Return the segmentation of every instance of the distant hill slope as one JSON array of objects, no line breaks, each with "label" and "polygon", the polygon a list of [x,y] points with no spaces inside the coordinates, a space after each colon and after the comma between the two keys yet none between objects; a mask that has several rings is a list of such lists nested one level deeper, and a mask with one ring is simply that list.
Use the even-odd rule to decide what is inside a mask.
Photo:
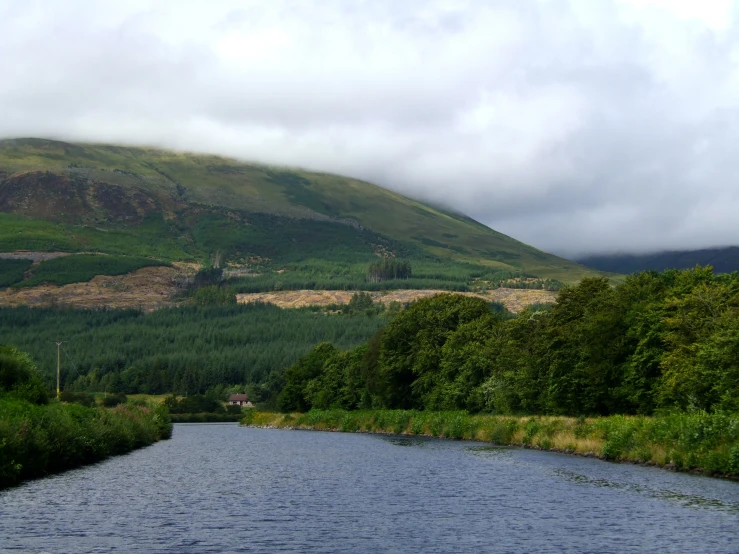
[{"label": "distant hill slope", "polygon": [[612,255],[597,255],[580,258],[578,262],[588,267],[602,271],[626,274],[644,270],[650,270],[663,271],[667,269],[688,269],[697,265],[713,267],[716,273],[730,273],[739,270],[739,247],[732,247],[679,251],[667,251],[643,255],[616,254]]},{"label": "distant hill slope", "polygon": [[441,263],[481,266],[490,271],[518,272],[541,278],[574,282],[593,271],[503,235],[463,215],[435,208],[372,184],[342,176],[249,164],[221,157],[114,145],[76,144],[40,139],[0,140],[0,251],[27,250],[81,252],[86,251],[153,257],[169,261],[210,259],[217,251],[227,261],[257,268],[314,260],[311,272],[320,274],[322,262],[353,263],[358,268],[384,254],[419,262],[421,269]]}]

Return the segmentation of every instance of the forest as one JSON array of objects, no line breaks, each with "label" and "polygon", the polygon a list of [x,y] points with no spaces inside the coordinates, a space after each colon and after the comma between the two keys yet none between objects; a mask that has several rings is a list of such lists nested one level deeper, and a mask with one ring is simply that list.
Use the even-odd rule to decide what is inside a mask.
[{"label": "forest", "polygon": [[[332,315],[310,309],[288,310],[261,304],[220,306],[186,306],[145,313],[135,310],[88,310],[53,308],[0,308],[0,326],[3,343],[15,346],[31,355],[50,387],[55,378],[57,349],[53,341],[61,340],[62,384],[65,390],[80,392],[194,394],[222,384],[267,383],[272,373],[291,364],[318,343],[328,340],[342,348],[352,348],[371,337],[386,321],[383,311],[365,309],[357,315]],[[197,291],[195,299],[207,304],[214,299],[204,297],[218,295],[219,287],[205,287]]]},{"label": "forest", "polygon": [[475,264],[458,262],[451,263],[428,257],[422,260],[413,259],[411,268],[411,261],[379,260],[368,265],[348,259],[340,261],[308,258],[301,261],[283,264],[265,263],[251,265],[255,273],[247,277],[227,277],[226,282],[236,293],[255,293],[284,290],[362,290],[369,291],[411,289],[429,289],[462,292],[488,290],[504,287],[522,289],[541,289],[559,291],[564,283],[555,279],[540,279],[519,271],[495,270]]},{"label": "forest", "polygon": [[6,259],[0,258],[0,287],[6,287],[23,280],[25,272],[31,267],[32,261],[27,259]]},{"label": "forest", "polygon": [[737,412],[739,408],[739,282],[737,274],[716,275],[709,267],[691,269],[636,273],[615,286],[604,278],[584,278],[578,285],[564,287],[554,305],[532,307],[515,316],[478,298],[443,294],[402,307],[374,305],[370,296],[358,292],[348,305],[321,309],[284,310],[268,304],[237,305],[218,300],[223,289],[212,285],[199,289],[195,304],[145,313],[134,310],[97,310],[0,308],[3,341],[29,353],[41,369],[47,387],[52,384],[56,362],[55,340],[62,339],[62,387],[70,392],[203,394],[223,385],[245,385],[252,399],[266,408],[294,411],[317,409],[348,409],[464,410],[473,413],[577,415],[652,414],[671,409]]},{"label": "forest", "polygon": [[[46,283],[52,283],[58,285],[89,281],[97,275],[121,275],[145,267],[168,265],[167,263],[154,259],[142,257],[110,255],[76,254],[75,255],[63,256],[46,260],[32,267],[30,260],[10,260],[0,259],[0,285],[4,280],[6,285],[12,285],[17,288],[24,287],[31,287]],[[22,266],[25,261],[25,268],[19,272],[17,268]],[[24,278],[25,270],[31,274],[28,278]],[[16,280],[10,280],[14,275]]]},{"label": "forest", "polygon": [[367,271],[367,281],[373,283],[396,279],[408,279],[412,277],[412,270],[410,261],[403,261],[390,258],[384,258],[383,260],[370,264]]},{"label": "forest", "polygon": [[328,342],[321,343],[285,371],[284,386],[276,398],[276,407],[285,412],[303,412],[313,409],[345,409],[465,410],[472,413],[577,415],[652,414],[667,410],[725,412],[739,411],[739,275],[715,275],[710,267],[690,270],[636,273],[614,287],[604,278],[584,278],[577,286],[565,287],[552,307],[524,311],[515,318],[501,317],[480,299],[443,294],[413,303],[366,342],[349,351]]}]

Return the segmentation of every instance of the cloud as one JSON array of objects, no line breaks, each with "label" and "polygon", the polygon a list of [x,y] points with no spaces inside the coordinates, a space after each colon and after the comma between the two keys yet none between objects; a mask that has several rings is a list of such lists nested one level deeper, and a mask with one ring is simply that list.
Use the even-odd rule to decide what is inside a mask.
[{"label": "cloud", "polygon": [[653,0],[423,1],[298,0],[185,2],[142,0],[102,3],[89,0],[0,0],[0,136],[46,136],[73,140],[110,141],[212,152],[252,160],[337,172],[370,180],[407,194],[450,205],[503,232],[544,249],[568,255],[602,251],[646,251],[739,243],[739,187],[735,183],[739,160],[733,149],[739,138],[739,3],[732,1]]}]

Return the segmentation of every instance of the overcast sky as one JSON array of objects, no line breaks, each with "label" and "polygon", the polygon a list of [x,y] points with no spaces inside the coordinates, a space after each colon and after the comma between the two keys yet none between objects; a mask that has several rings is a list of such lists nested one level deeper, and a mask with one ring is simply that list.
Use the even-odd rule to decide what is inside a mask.
[{"label": "overcast sky", "polygon": [[545,250],[571,256],[586,252],[645,251],[739,244],[739,3],[728,0],[426,0],[295,0],[116,0],[0,0],[0,137],[32,136],[151,145],[217,153],[252,160],[336,172],[369,180],[416,197],[446,203],[492,227]]}]

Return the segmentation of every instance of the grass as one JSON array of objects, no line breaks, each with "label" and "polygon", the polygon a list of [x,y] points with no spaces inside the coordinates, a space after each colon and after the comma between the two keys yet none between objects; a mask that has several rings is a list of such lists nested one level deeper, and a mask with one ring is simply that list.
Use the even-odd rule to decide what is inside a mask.
[{"label": "grass", "polygon": [[[130,259],[148,256],[163,260],[198,259],[207,262],[211,252],[221,251],[226,257],[248,265],[253,276],[232,279],[232,284],[237,292],[263,292],[277,290],[321,289],[326,290],[385,290],[401,288],[466,291],[483,283],[487,285],[521,274],[514,271],[493,271],[482,265],[435,257],[417,247],[392,240],[367,230],[358,230],[340,223],[302,219],[288,219],[262,214],[253,214],[248,217],[248,224],[230,219],[223,213],[215,212],[203,217],[174,241],[173,223],[167,224],[154,214],[135,227],[113,229],[105,231],[87,226],[74,226],[0,213],[0,243],[8,250],[26,249],[77,252],[107,252],[118,257],[122,253],[131,254]],[[367,283],[367,267],[379,258],[375,253],[378,248],[393,252],[412,262],[413,279]],[[54,271],[69,272],[68,261],[49,260],[34,268],[35,277],[19,286],[33,286],[45,280],[59,284],[72,282],[69,277],[53,275]],[[120,274],[107,268],[92,269],[100,274]],[[75,280],[90,280],[92,274]],[[73,258],[78,263],[83,258]]]},{"label": "grass", "polygon": [[372,432],[486,441],[502,445],[522,446],[598,457],[610,460],[647,463],[682,470],[700,471],[707,474],[739,478],[739,414],[676,413],[654,417],[632,416],[613,416],[597,418],[580,417],[471,415],[465,412],[428,412],[393,410],[351,411],[336,410],[320,411],[315,410],[304,414],[284,414],[250,411],[241,422],[245,425],[355,432]]},{"label": "grass", "polygon": [[[167,394],[129,394],[127,396],[129,401],[135,403],[142,403],[163,404],[165,399],[171,395]],[[105,393],[91,393],[97,398],[102,399],[105,395]]]},{"label": "grass", "polygon": [[[377,257],[363,255],[356,249],[331,259],[319,258],[317,252],[310,252],[304,247],[301,259],[289,263],[267,264],[255,269],[255,275],[230,279],[229,283],[237,293],[255,293],[285,290],[363,290],[375,291],[409,289],[422,290],[437,289],[461,292],[502,287],[524,288],[515,280],[523,276],[520,272],[492,272],[485,266],[447,260],[436,260],[424,259],[415,252],[408,253],[412,269],[412,277],[407,279],[396,279],[373,282],[367,282],[367,268]],[[544,284],[548,290],[558,290],[562,283],[549,281],[533,281],[537,286],[531,288],[541,288]]]},{"label": "grass", "polygon": [[[328,224],[331,244],[343,242],[335,236],[382,237],[432,258],[457,263],[482,265],[493,271],[517,271],[571,283],[596,272],[544,252],[488,228],[463,215],[430,206],[366,182],[330,174],[272,168],[213,156],[109,145],[74,144],[36,139],[0,140],[0,169],[27,185],[13,190],[52,191],[48,206],[39,192],[22,214],[34,218],[36,223],[9,228],[0,221],[0,243],[6,249],[56,249],[72,251],[94,248],[104,252],[159,256],[167,260],[209,256],[215,249],[242,248],[244,242],[254,244],[271,243],[276,257],[302,254],[300,235],[287,229],[294,220]],[[281,218],[286,228],[281,237],[265,233],[258,220],[268,215]],[[145,223],[147,215],[160,213],[159,227]],[[219,214],[215,222],[206,220],[213,213]],[[197,231],[192,230],[204,216],[204,221]],[[147,225],[149,236],[139,239]],[[98,199],[86,203],[83,198]]]},{"label": "grass", "polygon": [[144,267],[168,265],[160,260],[138,257],[107,255],[76,254],[78,255],[64,256],[43,261],[33,268],[30,277],[14,285],[18,288],[35,286],[44,283],[52,283],[58,285],[89,281],[97,275],[122,275]]},{"label": "grass", "polygon": [[188,248],[186,242],[165,227],[164,223],[155,221],[134,227],[122,227],[98,228],[91,225],[76,225],[45,220],[41,218],[5,213],[0,213],[0,251],[11,252],[19,250],[77,252],[102,252],[110,254],[148,256],[166,260],[192,260],[197,257]]}]

